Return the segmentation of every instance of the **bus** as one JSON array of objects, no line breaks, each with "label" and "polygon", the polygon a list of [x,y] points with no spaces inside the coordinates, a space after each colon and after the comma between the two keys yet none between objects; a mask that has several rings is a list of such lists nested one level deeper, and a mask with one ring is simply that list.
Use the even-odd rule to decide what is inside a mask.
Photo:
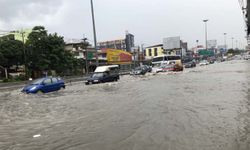
[{"label": "bus", "polygon": [[162,56],[158,56],[154,58],[153,57],[152,64],[154,66],[159,66],[173,64],[177,64],[181,66],[182,66],[181,60],[181,56],[175,55],[166,55]]}]

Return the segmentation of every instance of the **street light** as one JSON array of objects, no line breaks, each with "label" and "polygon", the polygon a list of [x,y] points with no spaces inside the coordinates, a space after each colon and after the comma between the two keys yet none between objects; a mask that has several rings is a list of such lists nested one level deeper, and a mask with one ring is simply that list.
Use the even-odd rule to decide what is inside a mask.
[{"label": "street light", "polygon": [[197,43],[196,48],[198,49],[199,44],[199,40],[196,40],[196,45]]},{"label": "street light", "polygon": [[96,31],[95,24],[94,8],[93,4],[93,0],[90,0],[91,4],[91,9],[92,17],[93,27],[94,41],[94,45],[96,53],[96,65],[99,66],[98,56],[97,45]]},{"label": "street light", "polygon": [[205,23],[205,39],[206,49],[207,51],[207,25],[208,19],[206,19],[202,21]]}]

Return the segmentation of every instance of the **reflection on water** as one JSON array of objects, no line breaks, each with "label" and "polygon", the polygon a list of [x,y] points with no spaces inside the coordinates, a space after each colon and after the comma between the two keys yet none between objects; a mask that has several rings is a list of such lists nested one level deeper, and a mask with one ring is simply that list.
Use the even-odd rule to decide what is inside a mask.
[{"label": "reflection on water", "polygon": [[[250,136],[250,116],[249,87],[248,83],[250,75],[250,63],[245,61],[233,61],[185,70],[183,73],[165,73],[140,77],[123,76],[119,82],[110,83],[86,86],[81,82],[70,85],[64,90],[48,94],[32,95],[21,94],[19,90],[3,92],[0,93],[0,149],[74,149],[109,150],[113,149],[126,150],[164,150],[168,149],[175,150],[249,150]],[[34,139],[33,135],[42,135]]]}]

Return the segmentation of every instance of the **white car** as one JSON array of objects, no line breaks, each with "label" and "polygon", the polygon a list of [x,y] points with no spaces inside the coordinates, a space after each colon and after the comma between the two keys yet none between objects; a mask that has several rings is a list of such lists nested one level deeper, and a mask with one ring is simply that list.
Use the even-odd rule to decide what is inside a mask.
[{"label": "white car", "polygon": [[200,62],[199,65],[202,66],[209,65],[209,62],[206,60],[204,60]]}]

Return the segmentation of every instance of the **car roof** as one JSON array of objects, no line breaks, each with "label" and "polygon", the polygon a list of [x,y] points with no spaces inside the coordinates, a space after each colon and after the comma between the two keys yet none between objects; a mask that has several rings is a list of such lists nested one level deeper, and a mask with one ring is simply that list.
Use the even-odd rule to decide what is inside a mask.
[{"label": "car roof", "polygon": [[37,78],[40,79],[44,79],[42,80],[47,79],[57,78],[58,79],[60,77],[53,77],[49,76],[51,77],[47,77]]}]

